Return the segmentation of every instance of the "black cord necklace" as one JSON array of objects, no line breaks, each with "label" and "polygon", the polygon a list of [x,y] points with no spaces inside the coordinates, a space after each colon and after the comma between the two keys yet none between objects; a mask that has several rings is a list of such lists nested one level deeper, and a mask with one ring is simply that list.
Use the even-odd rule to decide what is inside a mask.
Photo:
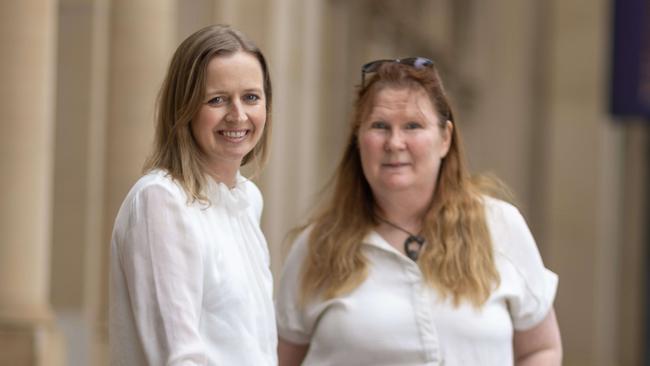
[{"label": "black cord necklace", "polygon": [[417,261],[420,251],[425,242],[425,238],[420,235],[417,235],[412,233],[396,224],[393,223],[379,216],[376,216],[379,220],[409,235],[404,243],[404,250],[407,256],[412,260]]}]

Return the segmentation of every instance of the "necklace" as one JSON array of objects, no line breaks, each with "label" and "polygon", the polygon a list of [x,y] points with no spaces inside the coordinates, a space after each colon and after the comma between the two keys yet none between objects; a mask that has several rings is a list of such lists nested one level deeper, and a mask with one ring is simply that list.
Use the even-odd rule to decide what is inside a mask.
[{"label": "necklace", "polygon": [[420,251],[425,242],[425,238],[420,235],[417,235],[412,233],[396,224],[389,221],[379,216],[376,216],[379,220],[409,235],[404,243],[404,250],[407,256],[412,260],[417,261]]}]

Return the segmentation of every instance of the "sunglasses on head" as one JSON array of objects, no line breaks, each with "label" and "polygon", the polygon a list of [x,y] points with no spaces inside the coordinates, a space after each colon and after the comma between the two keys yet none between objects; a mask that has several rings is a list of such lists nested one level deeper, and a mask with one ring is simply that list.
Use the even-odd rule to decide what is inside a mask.
[{"label": "sunglasses on head", "polygon": [[432,60],[422,57],[407,57],[409,58],[397,59],[385,59],[372,61],[367,63],[362,66],[362,76],[361,87],[363,88],[365,85],[365,74],[376,72],[380,66],[386,63],[397,63],[407,65],[419,69],[427,67],[431,68],[434,64]]}]

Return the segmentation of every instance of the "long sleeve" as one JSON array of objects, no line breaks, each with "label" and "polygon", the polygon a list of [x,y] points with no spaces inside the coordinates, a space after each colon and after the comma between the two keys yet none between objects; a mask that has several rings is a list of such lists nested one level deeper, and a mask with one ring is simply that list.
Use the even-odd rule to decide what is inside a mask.
[{"label": "long sleeve", "polygon": [[139,191],[130,203],[130,207],[125,207],[128,216],[121,229],[119,223],[113,236],[127,288],[136,329],[149,365],[207,365],[206,350],[199,331],[203,288],[204,255],[202,248],[200,227],[196,227],[183,197],[161,185],[150,185]]},{"label": "long sleeve", "polygon": [[240,176],[234,189],[209,179],[204,191],[210,203],[188,202],[185,190],[164,171],[155,170],[140,178],[127,195],[116,218],[111,245],[109,311],[110,366],[152,365],[190,366],[253,365],[277,366],[277,333],[272,301],[272,279],[266,242],[258,224],[263,198],[253,183]]}]

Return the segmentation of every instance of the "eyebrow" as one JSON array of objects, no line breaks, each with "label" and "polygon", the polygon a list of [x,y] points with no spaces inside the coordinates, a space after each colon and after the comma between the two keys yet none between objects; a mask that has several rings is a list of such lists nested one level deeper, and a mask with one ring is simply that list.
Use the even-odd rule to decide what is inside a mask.
[{"label": "eyebrow", "polygon": [[[389,118],[392,113],[380,112],[371,112],[367,114],[367,118],[373,117],[378,118]],[[412,112],[408,113],[398,113],[401,115],[411,118],[415,117],[424,118],[424,114],[420,112]]]},{"label": "eyebrow", "polygon": [[[206,92],[205,96],[210,96],[222,94],[229,94],[227,91],[219,89],[215,89],[217,90],[213,90]],[[246,88],[248,89],[244,89],[242,93],[244,94],[253,92],[254,93],[262,93],[263,95],[263,89],[257,88]]]}]

